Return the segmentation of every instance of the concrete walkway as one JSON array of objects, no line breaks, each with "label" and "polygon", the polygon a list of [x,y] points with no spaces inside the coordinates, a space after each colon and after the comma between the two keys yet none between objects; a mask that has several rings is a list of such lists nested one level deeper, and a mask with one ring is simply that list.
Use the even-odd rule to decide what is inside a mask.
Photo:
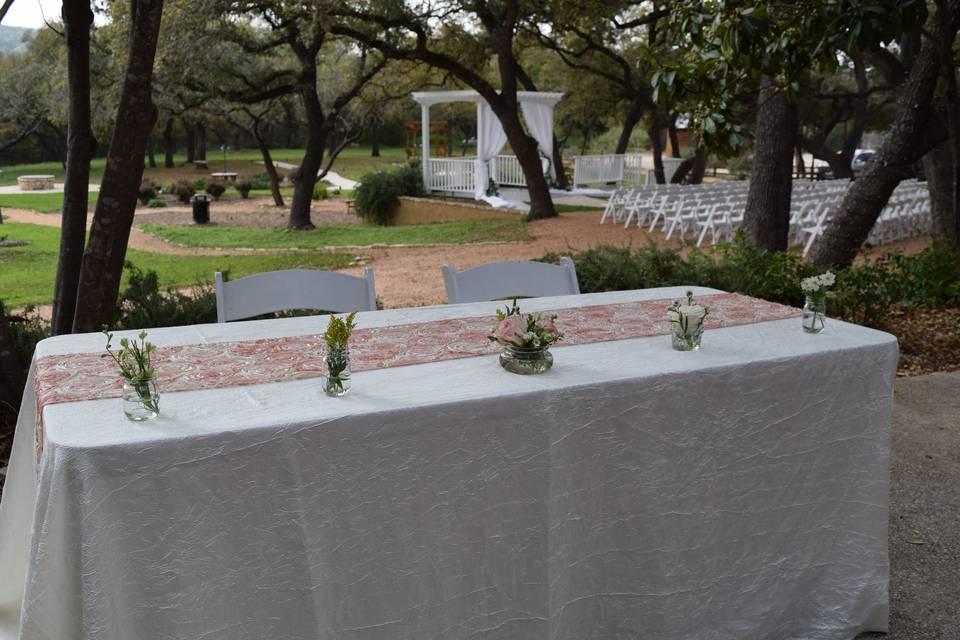
[{"label": "concrete walkway", "polygon": [[[323,180],[335,186],[345,190],[354,190],[359,183],[344,177],[331,170],[324,176]],[[294,171],[298,169],[300,165],[281,161],[275,161],[274,165],[278,168],[290,171]],[[263,165],[263,161],[257,161],[256,164]]]}]

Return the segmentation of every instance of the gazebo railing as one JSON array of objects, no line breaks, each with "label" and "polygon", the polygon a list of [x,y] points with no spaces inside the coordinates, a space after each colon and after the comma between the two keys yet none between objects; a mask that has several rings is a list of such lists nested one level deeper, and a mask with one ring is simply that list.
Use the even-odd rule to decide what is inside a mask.
[{"label": "gazebo railing", "polygon": [[[458,158],[429,158],[430,176],[428,182],[428,191],[475,193],[476,157],[460,157]],[[522,168],[517,158],[512,155],[497,155],[489,161],[490,175],[498,186],[515,187],[526,187],[526,181]],[[548,160],[542,159],[542,168],[545,172],[548,167]]]},{"label": "gazebo railing", "polygon": [[464,192],[473,193],[475,189],[475,176],[476,170],[474,158],[430,158],[429,163],[430,168],[429,191]]},{"label": "gazebo railing", "polygon": [[522,187],[526,186],[525,177],[521,166],[516,156],[510,155],[498,155],[491,160],[491,174],[498,185],[503,186],[513,186]]},{"label": "gazebo railing", "polygon": [[642,172],[642,156],[638,154],[603,154],[599,155],[577,156],[573,157],[574,165],[573,188],[583,185],[602,183],[622,183],[626,181],[640,184]]}]

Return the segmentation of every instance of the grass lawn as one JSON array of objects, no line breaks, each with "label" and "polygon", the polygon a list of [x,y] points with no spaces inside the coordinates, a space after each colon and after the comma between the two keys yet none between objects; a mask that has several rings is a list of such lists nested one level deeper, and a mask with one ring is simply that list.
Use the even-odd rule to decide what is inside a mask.
[{"label": "grass lawn", "polygon": [[[262,271],[296,268],[338,269],[347,266],[351,259],[350,255],[331,253],[304,253],[281,255],[202,256],[176,256],[159,254],[130,249],[126,257],[143,270],[153,270],[158,273],[161,287],[189,286],[199,282],[212,282],[214,271],[229,271],[234,278]],[[10,240],[24,240],[30,242],[30,246],[0,249],[0,298],[9,306],[51,303],[59,245],[59,229],[37,225],[14,223],[4,223],[0,228],[0,236]]]},{"label": "grass lawn", "polygon": [[[362,174],[372,170],[407,162],[403,147],[381,147],[381,157],[370,157],[370,147],[351,147],[342,151],[331,169],[349,179],[359,180]],[[144,178],[160,184],[166,184],[182,178],[194,179],[201,177],[208,177],[210,173],[224,170],[222,153],[212,147],[207,153],[208,170],[198,170],[192,166],[180,166],[187,160],[184,154],[174,155],[175,168],[168,169],[161,166],[145,169]],[[31,174],[53,174],[57,183],[64,180],[64,168],[58,161],[33,164],[2,166],[3,173],[0,177],[0,186],[17,184],[17,176]],[[255,164],[263,159],[257,149],[230,151],[227,157],[227,171],[248,175],[264,173],[263,164]],[[297,164],[303,159],[303,149],[275,149],[270,151],[274,160]],[[105,167],[105,158],[96,158],[91,163],[91,182],[99,183]],[[162,164],[163,159],[162,152],[157,159]],[[280,170],[281,175],[286,175],[287,170]]]},{"label": "grass lawn", "polygon": [[[43,213],[57,212],[62,210],[63,200],[63,193],[27,193],[25,194],[0,194],[0,208],[7,207],[11,208],[32,210]],[[90,193],[88,200],[91,205],[95,204],[97,199],[98,193]],[[92,216],[92,208],[90,213]]]},{"label": "grass lawn", "polygon": [[315,248],[339,246],[448,244],[461,244],[483,242],[523,241],[528,238],[526,225],[522,221],[492,220],[397,226],[351,225],[335,227],[319,227],[311,231],[230,227],[160,226],[147,224],[140,226],[143,230],[176,244],[193,247],[216,248]]},{"label": "grass lawn", "polygon": [[606,207],[600,206],[589,206],[579,205],[557,204],[555,206],[557,213],[564,213],[584,211],[602,211]]}]

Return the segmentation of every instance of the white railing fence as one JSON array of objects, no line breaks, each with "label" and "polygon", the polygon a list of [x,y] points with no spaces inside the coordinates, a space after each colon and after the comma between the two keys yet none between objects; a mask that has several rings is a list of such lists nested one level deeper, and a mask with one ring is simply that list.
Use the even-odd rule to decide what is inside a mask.
[{"label": "white railing fence", "polygon": [[642,184],[642,156],[638,154],[600,154],[602,155],[573,156],[574,166],[573,184],[574,188],[584,185],[603,183],[619,183],[630,182],[637,185]]},{"label": "white railing fence", "polygon": [[473,193],[475,189],[475,158],[431,158],[429,162],[430,168],[429,191],[454,192],[464,192]]},{"label": "white railing fence", "polygon": [[491,175],[499,186],[514,186],[521,187],[526,186],[525,177],[521,166],[516,156],[508,155],[498,155],[491,160]]}]

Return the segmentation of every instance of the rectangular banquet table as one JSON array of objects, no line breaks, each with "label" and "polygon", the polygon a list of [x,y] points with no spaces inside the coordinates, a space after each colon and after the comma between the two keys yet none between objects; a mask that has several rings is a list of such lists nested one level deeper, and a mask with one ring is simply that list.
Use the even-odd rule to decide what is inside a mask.
[{"label": "rectangular banquet table", "polygon": [[[655,639],[846,640],[865,630],[886,631],[888,611],[887,533],[891,404],[898,345],[891,335],[832,320],[821,335],[805,335],[797,318],[707,330],[700,352],[676,353],[665,335],[553,348],[556,366],[544,376],[513,376],[487,356],[355,373],[353,391],[341,400],[324,397],[315,379],[163,394],[159,420],[136,424],[126,421],[117,398],[45,406],[42,457],[35,463],[33,377],[27,387],[0,512],[0,620],[6,639],[379,640],[651,638]],[[321,333],[325,318],[312,317],[152,330],[149,338],[160,347]],[[360,328],[491,314],[498,304],[484,303],[360,313]],[[682,297],[685,287],[524,300],[524,311]],[[56,337],[38,344],[36,356],[100,351],[103,335]]]}]

